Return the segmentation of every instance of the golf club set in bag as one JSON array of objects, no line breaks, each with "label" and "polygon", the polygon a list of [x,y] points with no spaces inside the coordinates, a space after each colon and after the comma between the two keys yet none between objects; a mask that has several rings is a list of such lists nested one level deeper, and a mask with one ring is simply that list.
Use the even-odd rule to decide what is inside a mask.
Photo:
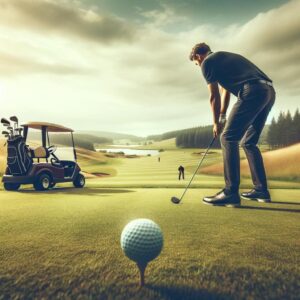
[{"label": "golf club set in bag", "polygon": [[[19,122],[17,116],[12,116],[9,120],[3,117],[1,120],[2,125],[7,129],[1,132],[7,140],[6,145],[7,143],[7,169],[6,174],[8,173],[12,175],[22,175],[27,173],[30,168],[32,164],[32,159],[29,154],[30,151],[27,146],[22,135],[23,128],[19,128]],[[11,123],[11,122],[13,122],[13,127]]]}]

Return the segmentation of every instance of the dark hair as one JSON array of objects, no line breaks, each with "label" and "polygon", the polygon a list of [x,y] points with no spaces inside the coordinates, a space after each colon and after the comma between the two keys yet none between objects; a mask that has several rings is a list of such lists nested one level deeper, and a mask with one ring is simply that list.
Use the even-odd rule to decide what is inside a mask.
[{"label": "dark hair", "polygon": [[196,44],[193,48],[191,52],[189,57],[192,62],[195,58],[195,56],[196,54],[201,55],[205,54],[209,52],[211,52],[211,50],[209,46],[207,44],[203,43],[198,43],[200,44]]}]

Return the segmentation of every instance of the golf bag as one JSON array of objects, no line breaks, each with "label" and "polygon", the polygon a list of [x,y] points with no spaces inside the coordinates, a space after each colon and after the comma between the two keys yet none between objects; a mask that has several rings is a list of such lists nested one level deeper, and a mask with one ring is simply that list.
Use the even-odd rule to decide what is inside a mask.
[{"label": "golf bag", "polygon": [[7,141],[7,166],[10,173],[10,175],[24,175],[28,172],[31,167],[33,162],[31,157],[29,155],[29,150],[24,141],[23,137],[21,136],[17,136],[12,139]]}]

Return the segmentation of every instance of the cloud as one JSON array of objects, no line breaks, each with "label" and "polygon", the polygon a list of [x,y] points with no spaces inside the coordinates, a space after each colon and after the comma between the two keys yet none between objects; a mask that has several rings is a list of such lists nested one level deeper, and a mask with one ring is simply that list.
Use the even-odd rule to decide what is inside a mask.
[{"label": "cloud", "polygon": [[0,52],[0,70],[1,68],[0,76],[7,77],[16,75],[29,74],[40,74],[42,73],[60,75],[74,75],[91,73],[91,70],[87,70],[82,68],[66,65],[54,63],[45,63],[41,62],[25,57],[11,55],[7,53]]},{"label": "cloud", "polygon": [[[45,97],[56,106],[70,110],[68,118],[70,127],[77,126],[76,118],[81,120],[82,115],[89,116],[84,125],[88,129],[99,122],[99,129],[120,130],[136,133],[152,133],[211,123],[211,118],[206,85],[199,68],[189,61],[188,55],[193,45],[204,40],[216,51],[224,50],[240,53],[254,62],[274,80],[278,95],[286,100],[277,104],[275,109],[290,109],[295,106],[300,87],[300,26],[297,13],[300,9],[300,1],[292,1],[280,7],[259,15],[240,27],[235,24],[222,28],[212,24],[204,24],[188,31],[164,31],[165,26],[171,22],[175,29],[177,22],[168,11],[152,11],[147,16],[148,21],[144,24],[121,20],[111,16],[104,16],[96,10],[87,10],[79,2],[59,1],[0,0],[2,7],[0,11],[0,72],[2,80],[7,74],[11,75],[11,85],[7,84],[7,97],[13,107],[22,107],[23,95],[28,102]],[[48,110],[44,114],[39,110],[27,119],[37,119],[39,115],[45,118],[53,116],[52,122],[64,122],[64,117]],[[22,88],[22,97],[14,89],[13,75],[20,75],[17,82]],[[102,19],[107,20],[110,29],[106,32],[97,29],[103,25]],[[122,28],[126,28],[125,35],[121,34]],[[33,78],[31,74],[43,74]],[[33,114],[32,110],[25,113]]]},{"label": "cloud", "polygon": [[[258,15],[253,19],[237,31],[234,37],[234,45],[239,49],[252,58],[267,71],[274,80],[277,86],[293,93],[300,76],[300,20],[299,16],[300,6],[300,1],[294,0],[280,7]],[[297,90],[298,93],[300,90],[300,86]]]},{"label": "cloud", "polygon": [[182,22],[187,22],[188,18],[177,13],[171,6],[166,4],[160,3],[158,9],[143,11],[140,10],[139,14],[145,18],[147,23],[151,24],[151,26],[160,27],[165,27],[163,26],[174,24]]},{"label": "cloud", "polygon": [[107,44],[114,42],[129,42],[133,40],[135,36],[135,29],[129,23],[111,15],[101,15],[93,11],[85,9],[75,3],[70,1],[24,0],[1,0],[0,3],[1,8],[0,13],[0,21],[1,25],[18,26],[23,29],[28,29],[39,32],[45,32],[48,34],[57,34],[68,35],[100,43]]}]

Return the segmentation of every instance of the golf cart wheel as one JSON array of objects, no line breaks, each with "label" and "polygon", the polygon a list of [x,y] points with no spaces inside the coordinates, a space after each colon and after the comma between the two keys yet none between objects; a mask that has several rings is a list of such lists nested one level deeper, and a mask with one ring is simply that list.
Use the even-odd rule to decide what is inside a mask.
[{"label": "golf cart wheel", "polygon": [[73,182],[74,187],[79,188],[83,188],[85,184],[85,177],[81,174],[79,173]]},{"label": "golf cart wheel", "polygon": [[47,190],[51,187],[51,183],[52,181],[49,175],[44,173],[38,176],[35,183],[34,184],[34,188],[38,191],[43,191]]},{"label": "golf cart wheel", "polygon": [[4,186],[5,190],[10,191],[16,191],[20,188],[20,184],[14,183],[4,183]]}]

